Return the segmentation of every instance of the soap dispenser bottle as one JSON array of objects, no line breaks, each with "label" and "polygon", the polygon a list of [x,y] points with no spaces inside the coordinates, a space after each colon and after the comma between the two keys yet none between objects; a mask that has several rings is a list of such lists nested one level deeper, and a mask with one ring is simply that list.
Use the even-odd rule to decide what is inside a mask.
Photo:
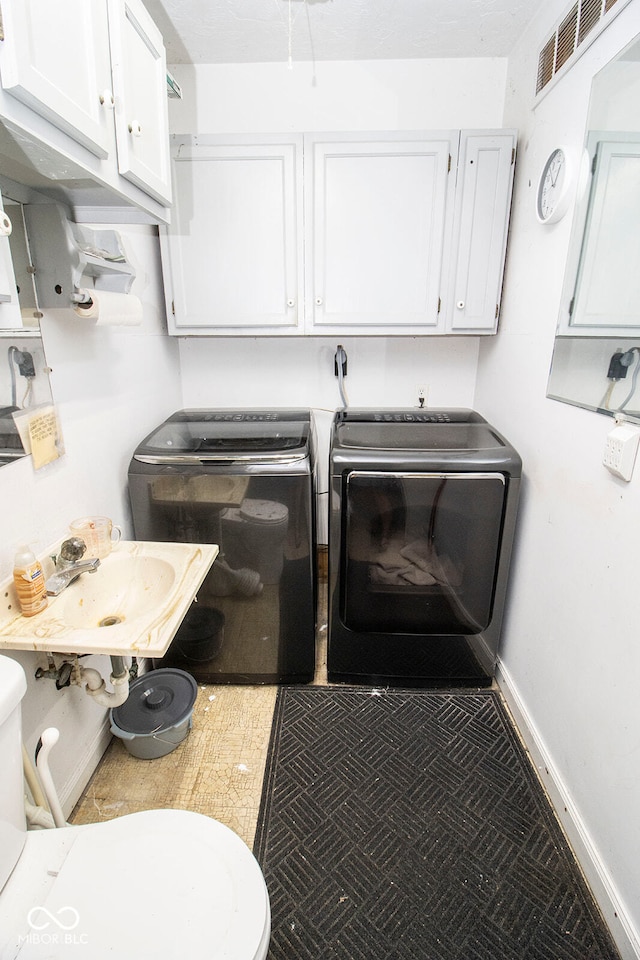
[{"label": "soap dispenser bottle", "polygon": [[48,601],[43,570],[42,566],[28,546],[23,546],[17,552],[14,563],[13,578],[22,614],[26,617],[34,616],[46,608]]}]

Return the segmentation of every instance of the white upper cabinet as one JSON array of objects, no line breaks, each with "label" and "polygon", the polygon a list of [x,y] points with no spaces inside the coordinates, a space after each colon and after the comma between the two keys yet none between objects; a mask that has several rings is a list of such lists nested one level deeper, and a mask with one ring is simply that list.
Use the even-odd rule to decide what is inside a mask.
[{"label": "white upper cabinet", "polygon": [[403,335],[496,332],[513,175],[514,132],[342,133],[263,137],[173,137],[174,217],[161,236],[170,333],[181,335]]},{"label": "white upper cabinet", "polygon": [[[34,167],[57,182],[90,181],[112,193],[104,205],[115,209],[114,197],[148,212],[154,220],[166,220],[171,194],[165,54],[161,36],[140,0],[64,0],[63,4],[44,0],[2,0],[3,41],[0,45],[0,118]],[[28,169],[6,174],[28,186],[44,189],[41,180],[28,181]],[[3,151],[10,159],[11,145],[3,144]]]},{"label": "white upper cabinet", "polygon": [[515,159],[516,131],[504,131],[494,134],[462,132],[461,138],[453,238],[452,283],[447,296],[447,331],[464,333],[493,332],[497,329],[506,248]]},{"label": "white upper cabinet", "polygon": [[0,68],[3,89],[56,125],[99,157],[106,157],[111,147],[112,108],[112,89],[106,0],[65,0],[64,6],[44,0],[2,0],[4,38],[0,51]]},{"label": "white upper cabinet", "polygon": [[167,99],[166,92],[166,58],[162,35],[139,0],[109,0],[109,27],[113,76],[118,164],[119,173],[167,204],[171,202],[171,182]]},{"label": "white upper cabinet", "polygon": [[306,306],[307,331],[326,335],[338,330],[373,335],[390,329],[396,333],[418,333],[436,330],[440,324],[440,301],[447,218],[453,204],[457,147],[457,132],[411,136],[400,134],[306,135],[305,140]]},{"label": "white upper cabinet", "polygon": [[160,231],[170,333],[188,334],[215,332],[258,334],[263,332],[293,334],[301,332],[302,304],[302,137],[294,135],[287,137],[237,137],[232,140],[213,136],[172,138],[172,147],[175,197],[171,227]]}]

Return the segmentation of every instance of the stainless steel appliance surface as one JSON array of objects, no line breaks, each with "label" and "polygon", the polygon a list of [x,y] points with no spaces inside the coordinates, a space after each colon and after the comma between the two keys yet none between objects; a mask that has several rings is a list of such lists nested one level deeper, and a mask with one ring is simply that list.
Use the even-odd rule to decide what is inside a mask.
[{"label": "stainless steel appliance surface", "polygon": [[327,664],[329,681],[402,686],[490,685],[494,676],[514,534],[522,466],[520,457],[511,444],[477,412],[466,409],[377,409],[351,408],[338,411],[333,420],[330,451],[329,624]]},{"label": "stainless steel appliance surface", "polygon": [[173,414],[139,444],[129,464],[129,490],[136,538],[142,540],[217,543],[221,551],[164,658],[153,663],[157,667],[181,667],[202,682],[237,683],[300,683],[312,680],[315,667],[315,635],[317,600],[315,476],[316,446],[313,416],[308,409],[184,409]]}]

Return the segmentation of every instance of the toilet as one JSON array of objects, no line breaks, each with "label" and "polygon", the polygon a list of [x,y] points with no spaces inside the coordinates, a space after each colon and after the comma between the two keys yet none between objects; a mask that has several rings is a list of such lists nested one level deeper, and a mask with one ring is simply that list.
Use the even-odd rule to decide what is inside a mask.
[{"label": "toilet", "polygon": [[221,514],[221,533],[226,560],[234,568],[244,567],[255,570],[264,584],[277,584],[282,574],[284,561],[284,544],[287,536],[289,511],[285,504],[269,500],[245,498],[239,508],[233,507],[228,508]]},{"label": "toilet", "polygon": [[218,960],[266,960],[270,935],[270,907],[266,886],[258,863],[242,840],[226,826],[201,814],[174,809],[144,811],[96,824],[27,831],[25,821],[21,737],[21,701],[27,688],[24,672],[17,662],[0,655],[0,762],[4,787],[0,795],[0,960],[42,960],[53,957],[57,960],[112,960],[116,958],[153,957],[157,960],[214,958]]}]

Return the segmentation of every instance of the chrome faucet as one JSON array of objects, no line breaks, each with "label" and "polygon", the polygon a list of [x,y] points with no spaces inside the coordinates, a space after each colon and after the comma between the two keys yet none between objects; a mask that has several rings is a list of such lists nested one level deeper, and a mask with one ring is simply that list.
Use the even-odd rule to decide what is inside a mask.
[{"label": "chrome faucet", "polygon": [[46,581],[45,585],[48,596],[57,596],[82,574],[95,572],[100,564],[99,558],[81,560],[86,550],[86,544],[81,538],[73,537],[63,542],[58,556],[56,560],[56,566],[54,574]]}]

